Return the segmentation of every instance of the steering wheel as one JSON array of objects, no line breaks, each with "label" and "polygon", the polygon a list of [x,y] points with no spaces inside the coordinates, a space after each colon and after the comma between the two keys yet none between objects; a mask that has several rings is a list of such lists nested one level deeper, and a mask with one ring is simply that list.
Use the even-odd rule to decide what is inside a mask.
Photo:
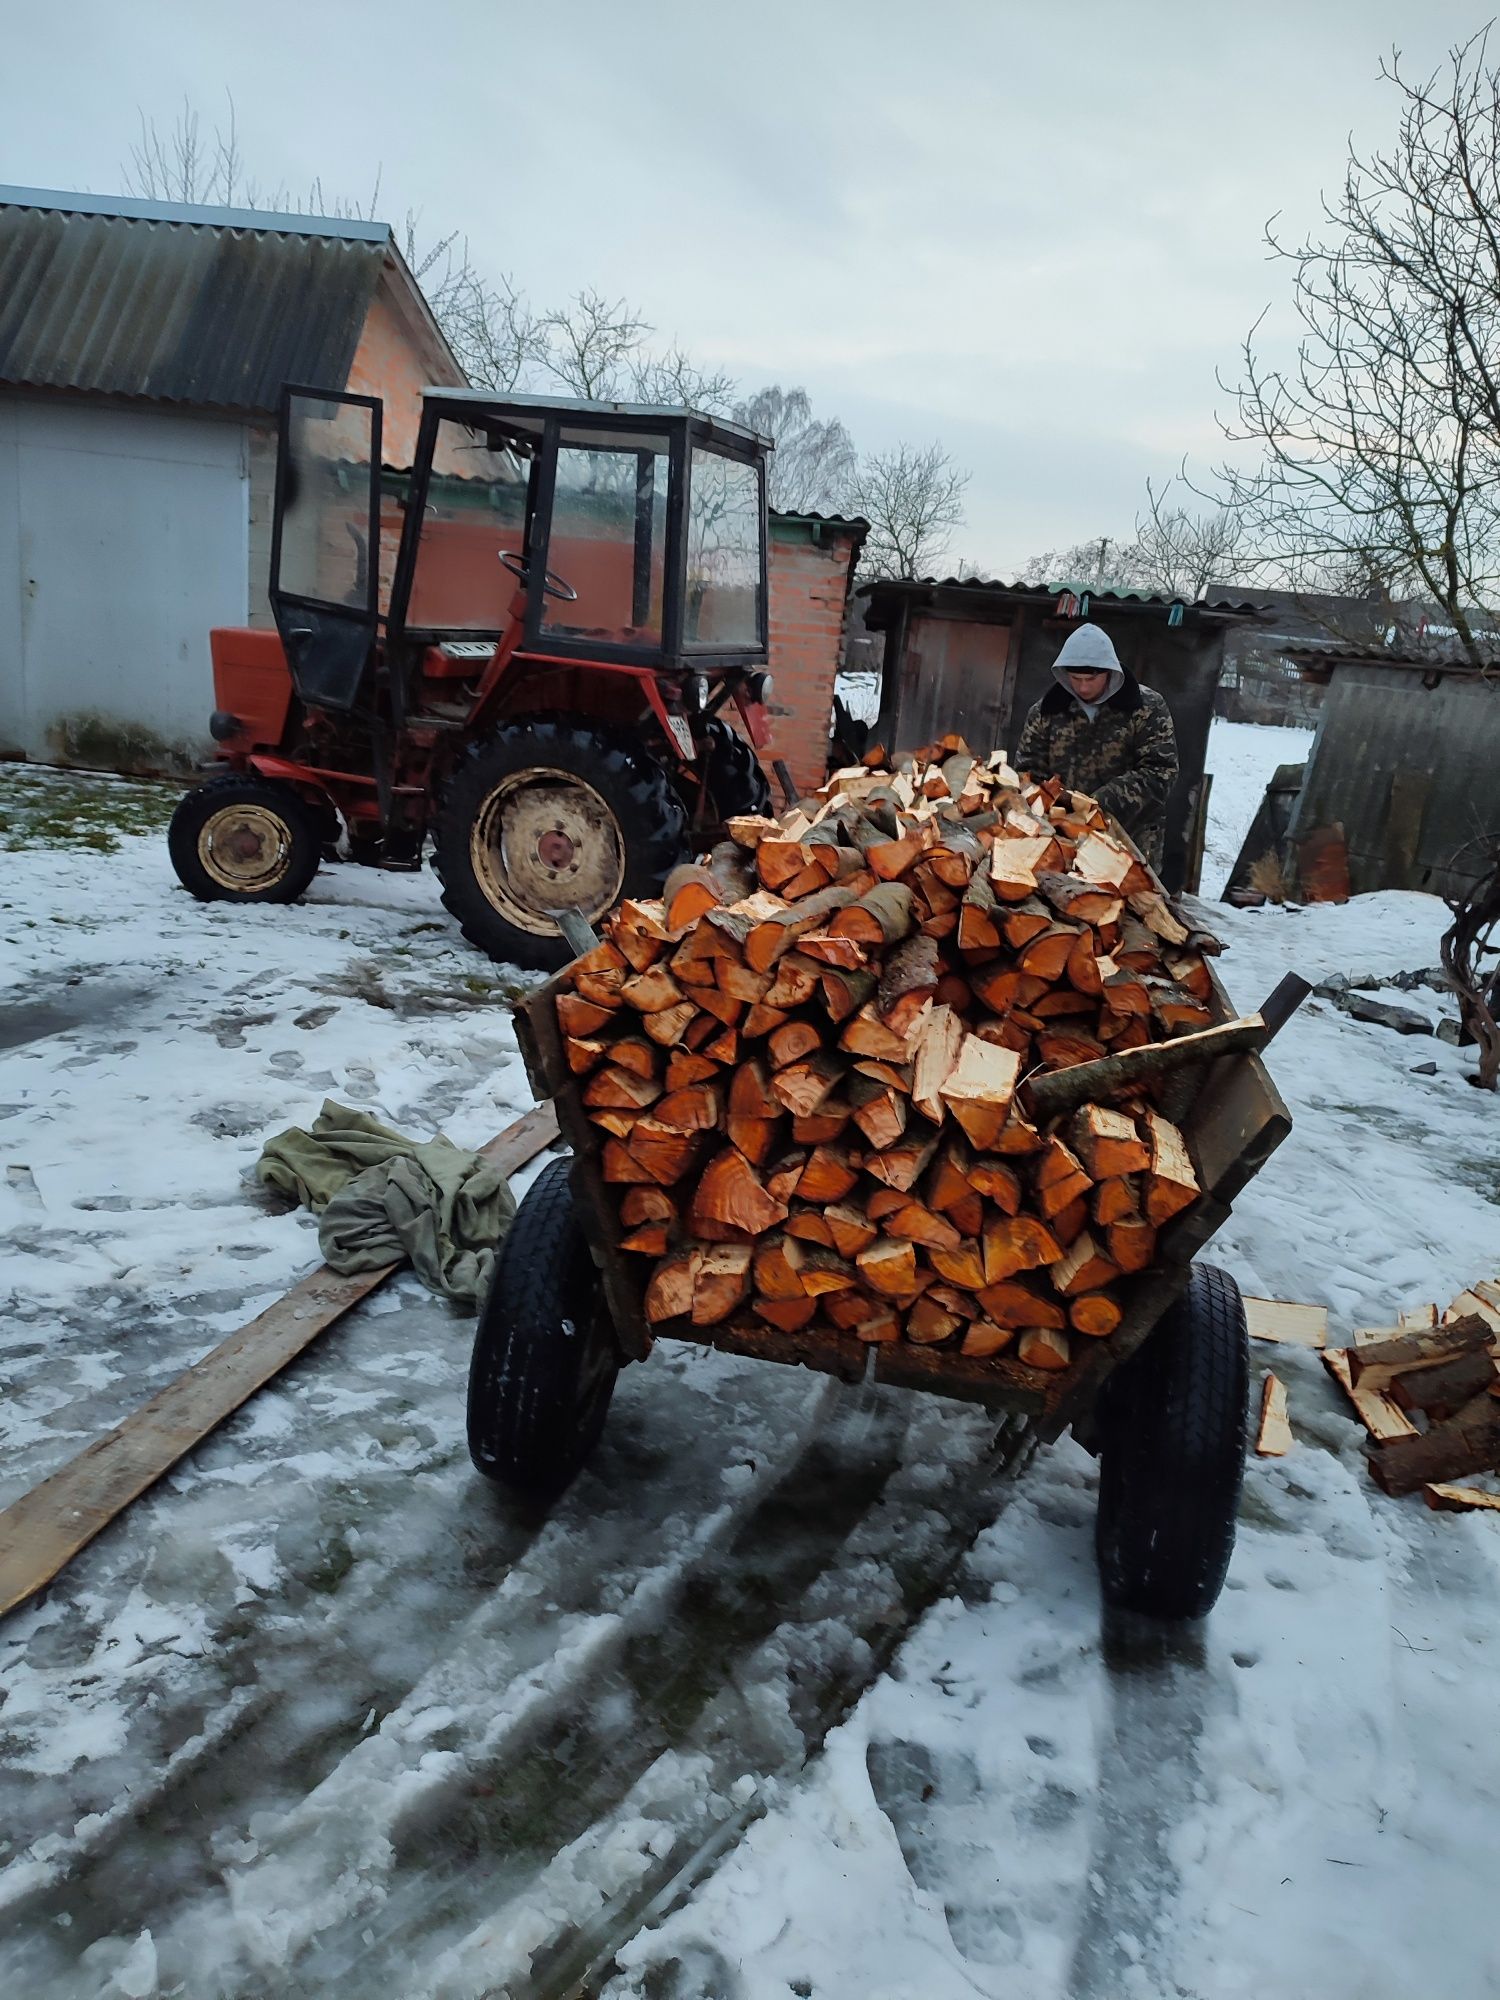
[{"label": "steering wheel", "polygon": [[[550,570],[543,571],[543,594],[567,602],[576,602],[578,594],[574,588]],[[500,551],[499,556],[500,563],[526,588],[530,588],[530,579],[527,567],[520,556],[514,552]]]}]

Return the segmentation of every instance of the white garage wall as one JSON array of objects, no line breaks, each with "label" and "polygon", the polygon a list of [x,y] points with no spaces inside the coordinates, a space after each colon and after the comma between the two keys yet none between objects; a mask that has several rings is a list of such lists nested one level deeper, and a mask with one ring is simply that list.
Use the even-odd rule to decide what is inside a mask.
[{"label": "white garage wall", "polygon": [[0,395],[0,744],[37,760],[137,769],[190,764],[208,742],[206,724],[213,702],[208,634],[212,625],[245,624],[248,612],[249,472],[245,426],[232,420],[85,401]]}]

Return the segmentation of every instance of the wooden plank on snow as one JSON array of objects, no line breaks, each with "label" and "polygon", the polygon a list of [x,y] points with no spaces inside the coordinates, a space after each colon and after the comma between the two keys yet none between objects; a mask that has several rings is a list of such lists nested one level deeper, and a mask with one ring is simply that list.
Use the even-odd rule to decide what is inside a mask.
[{"label": "wooden plank on snow", "polygon": [[[128,1417],[0,1513],[0,1616],[35,1594],[112,1521],[249,1398],[306,1349],[318,1335],[405,1266],[405,1259],[369,1272],[342,1276],[321,1265],[243,1328],[237,1330]],[[551,1105],[537,1106],[480,1150],[484,1158],[508,1176],[554,1142],[559,1130]]]},{"label": "wooden plank on snow", "polygon": [[1252,1338],[1321,1351],[1326,1345],[1328,1309],[1321,1305],[1297,1303],[1246,1296],[1244,1300],[1248,1332]]}]

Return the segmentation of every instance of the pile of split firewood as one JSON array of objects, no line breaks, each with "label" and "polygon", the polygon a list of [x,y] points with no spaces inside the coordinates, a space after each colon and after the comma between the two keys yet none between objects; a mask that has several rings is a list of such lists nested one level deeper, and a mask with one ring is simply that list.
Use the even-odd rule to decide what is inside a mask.
[{"label": "pile of split firewood", "polygon": [[1396,1327],[1364,1330],[1347,1348],[1324,1350],[1323,1362],[1347,1394],[1368,1435],[1370,1475],[1389,1494],[1422,1492],[1433,1507],[1500,1507],[1500,1496],[1448,1484],[1458,1477],[1500,1469],[1500,1284],[1485,1280],[1459,1296],[1441,1316],[1434,1305],[1404,1316]]},{"label": "pile of split firewood", "polygon": [[789,1335],[817,1323],[875,1342],[938,1343],[1052,1372],[1068,1368],[1078,1340],[1110,1335],[1122,1320],[1121,1279],[1152,1264],[1158,1230],[1200,1192],[1181,1130],[1160,1110],[1163,1073],[1181,1063],[1183,1039],[1210,1028],[1209,939],[1190,931],[1091,799],[1020,778],[998,755],[980,762],[954,737],[924,752],[847,768],[781,818],[740,818],[708,858],[673,872],[659,901],[623,903],[600,944],[565,973],[556,1008],[566,1056],[601,1138],[602,1177],[618,1195],[619,1247],[650,1259],[645,1315],[659,1327],[710,1326],[744,1312]]}]

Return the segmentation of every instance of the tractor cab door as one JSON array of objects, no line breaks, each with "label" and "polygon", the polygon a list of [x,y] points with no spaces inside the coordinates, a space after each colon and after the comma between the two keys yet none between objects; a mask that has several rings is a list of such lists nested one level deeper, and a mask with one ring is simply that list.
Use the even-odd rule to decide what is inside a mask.
[{"label": "tractor cab door", "polygon": [[375,398],[289,387],[282,393],[270,584],[270,603],[298,697],[307,705],[345,712],[358,706],[377,630],[380,559],[379,504],[382,405]]}]

